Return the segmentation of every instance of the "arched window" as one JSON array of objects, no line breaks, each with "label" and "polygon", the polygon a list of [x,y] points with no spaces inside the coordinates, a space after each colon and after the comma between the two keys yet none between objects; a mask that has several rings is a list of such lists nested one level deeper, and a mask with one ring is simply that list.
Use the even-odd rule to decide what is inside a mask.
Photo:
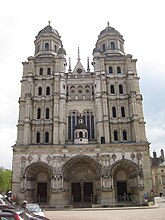
[{"label": "arched window", "polygon": [[47,75],[51,75],[51,68],[47,68]]},{"label": "arched window", "polygon": [[114,141],[118,141],[118,133],[115,129],[114,134]]},{"label": "arched window", "polygon": [[120,84],[119,87],[119,94],[123,94],[123,85]]},{"label": "arched window", "polygon": [[115,94],[115,89],[113,84],[112,86],[111,84],[110,89],[111,94]]},{"label": "arched window", "polygon": [[38,94],[39,96],[42,95],[42,87],[39,87],[38,90]]},{"label": "arched window", "polygon": [[81,130],[79,133],[79,138],[83,138],[83,132]]},{"label": "arched window", "polygon": [[38,131],[36,134],[36,143],[40,143],[40,133]]},{"label": "arched window", "polygon": [[41,119],[41,108],[38,108],[37,111],[37,119]]},{"label": "arched window", "polygon": [[114,50],[115,48],[115,43],[113,42],[111,42],[111,49]]},{"label": "arched window", "polygon": [[109,68],[109,74],[113,74],[113,69],[110,65]]},{"label": "arched window", "polygon": [[45,50],[49,50],[49,43],[45,43]]},{"label": "arched window", "polygon": [[127,133],[124,129],[123,134],[123,140],[127,140]]},{"label": "arched window", "polygon": [[75,98],[75,88],[76,87],[72,86],[70,88],[70,94],[71,98]]},{"label": "arched window", "polygon": [[45,143],[49,143],[49,132],[45,132]]},{"label": "arched window", "polygon": [[57,46],[55,44],[54,47],[55,52],[57,52]]},{"label": "arched window", "polygon": [[87,99],[91,98],[91,91],[89,86],[87,86],[89,85],[85,86],[85,94],[86,98],[89,98]]},{"label": "arched window", "polygon": [[106,43],[102,44],[102,51],[105,52],[105,44]]},{"label": "arched window", "polygon": [[78,124],[79,114],[77,111],[72,111],[69,113],[68,120],[68,138],[69,140],[73,140],[74,138],[74,134],[75,126]]},{"label": "arched window", "polygon": [[39,73],[39,75],[43,75],[43,68],[40,68]]},{"label": "arched window", "polygon": [[121,73],[121,69],[118,65],[117,69],[117,73],[120,74]]},{"label": "arched window", "polygon": [[78,98],[81,99],[83,98],[83,89],[80,85],[77,89],[78,91]]},{"label": "arched window", "polygon": [[[86,126],[88,129],[88,134],[85,136],[89,138],[89,140],[93,140],[95,138],[94,133],[94,118],[93,113],[89,110],[88,110],[83,113],[83,121]],[[74,133],[75,127],[78,123],[79,117],[80,117],[78,112],[76,111],[72,111],[69,113],[68,120],[68,139],[73,140],[74,138]]]},{"label": "arched window", "polygon": [[46,119],[49,119],[49,108],[46,108]]},{"label": "arched window", "polygon": [[112,107],[112,117],[116,118],[116,108],[114,107]]},{"label": "arched window", "polygon": [[125,117],[125,109],[122,105],[121,110],[121,116],[124,117]]},{"label": "arched window", "polygon": [[68,99],[68,85],[66,88],[66,95]]},{"label": "arched window", "polygon": [[93,140],[95,138],[94,131],[94,116],[92,112],[93,111],[87,110],[85,112],[84,110],[83,117],[83,121],[86,126],[88,130],[88,138],[89,140]]},{"label": "arched window", "polygon": [[50,87],[48,87],[50,86],[46,87],[46,95],[50,95]]}]

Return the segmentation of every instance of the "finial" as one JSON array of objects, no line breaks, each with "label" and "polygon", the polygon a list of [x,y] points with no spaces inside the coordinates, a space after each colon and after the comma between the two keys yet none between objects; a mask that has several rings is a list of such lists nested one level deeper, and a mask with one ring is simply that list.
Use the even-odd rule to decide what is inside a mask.
[{"label": "finial", "polygon": [[80,55],[79,46],[78,49],[78,61],[80,61]]},{"label": "finial", "polygon": [[69,56],[69,67],[68,71],[71,72],[71,58]]},{"label": "finial", "polygon": [[109,24],[110,24],[108,20],[107,25],[109,28]]},{"label": "finial", "polygon": [[87,57],[87,72],[90,72],[89,61],[89,57]]},{"label": "finial", "polygon": [[51,21],[49,19],[48,24],[49,27],[51,22]]}]

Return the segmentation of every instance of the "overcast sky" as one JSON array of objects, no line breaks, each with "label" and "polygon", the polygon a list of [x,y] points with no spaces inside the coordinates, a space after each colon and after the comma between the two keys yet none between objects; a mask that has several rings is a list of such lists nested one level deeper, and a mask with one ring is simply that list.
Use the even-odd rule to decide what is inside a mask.
[{"label": "overcast sky", "polygon": [[34,43],[35,37],[41,29],[48,25],[48,20],[51,20],[51,26],[59,32],[65,49],[67,54],[67,59],[71,56],[72,66],[72,70],[77,60],[77,48],[80,47],[80,57],[82,63],[86,69],[86,60],[88,56],[92,62],[92,52],[100,32],[107,26],[107,22],[122,34],[125,40],[125,54],[132,54],[134,58],[138,59],[137,64],[137,68],[140,79],[140,86],[143,99],[143,108],[146,125],[147,140],[151,143],[150,148],[151,154],[155,150],[159,157],[161,148],[165,147],[165,100],[164,96],[165,92],[165,23],[164,0],[152,0],[148,1],[140,0],[136,1],[128,0],[103,0],[99,1],[89,0],[49,0],[45,1],[41,0],[6,0],[1,2],[0,11],[0,102],[1,106],[0,111],[0,166],[11,169],[12,165],[12,145],[16,143],[17,133],[18,111],[19,109],[18,100],[20,96],[22,72],[22,62],[27,60],[27,57],[34,55]]}]

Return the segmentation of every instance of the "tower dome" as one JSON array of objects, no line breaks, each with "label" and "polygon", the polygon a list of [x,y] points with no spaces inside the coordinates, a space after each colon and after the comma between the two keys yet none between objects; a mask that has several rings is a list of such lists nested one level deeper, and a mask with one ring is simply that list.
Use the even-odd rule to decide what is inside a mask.
[{"label": "tower dome", "polygon": [[60,37],[60,36],[57,30],[53,29],[50,25],[50,24],[44,28],[40,31],[39,32],[37,36],[38,38],[39,35],[48,34],[54,34]]},{"label": "tower dome", "polygon": [[109,21],[107,24],[107,27],[101,31],[98,37],[98,39],[96,43],[96,45],[93,51],[93,55],[96,56],[97,56],[99,50],[102,53],[100,54],[109,55],[124,55],[124,40],[122,35],[114,28],[110,26],[109,25]]},{"label": "tower dome", "polygon": [[50,26],[50,21],[49,24],[41,30],[39,31],[37,37],[36,35],[36,40],[34,41],[35,45],[35,57],[41,56],[44,57],[56,56],[59,50],[59,48],[62,48],[62,44],[61,37],[58,32],[58,31],[54,29]]},{"label": "tower dome", "polygon": [[122,35],[114,28],[110,26],[109,27],[109,23],[108,21],[107,26],[104,30],[101,31],[98,37],[100,38],[102,36],[107,34],[112,35],[120,35],[122,38]]}]

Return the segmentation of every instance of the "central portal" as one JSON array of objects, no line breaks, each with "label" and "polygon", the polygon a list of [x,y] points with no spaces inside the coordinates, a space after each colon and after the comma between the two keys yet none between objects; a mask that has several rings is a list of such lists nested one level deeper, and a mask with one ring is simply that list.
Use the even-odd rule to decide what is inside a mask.
[{"label": "central portal", "polygon": [[101,168],[97,162],[92,158],[88,156],[82,155],[78,156],[76,156],[71,159],[64,165],[62,170],[64,183],[63,181],[63,183],[65,194],[65,198],[67,198],[68,202],[68,204],[72,205],[74,208],[83,207],[92,207],[93,199],[95,197],[99,194],[99,190],[97,190],[101,188],[101,182],[100,178],[101,172]]},{"label": "central portal", "polygon": [[72,199],[74,207],[90,207],[92,203],[93,199],[93,183],[91,182],[84,182],[79,183],[72,183],[71,187]]}]

